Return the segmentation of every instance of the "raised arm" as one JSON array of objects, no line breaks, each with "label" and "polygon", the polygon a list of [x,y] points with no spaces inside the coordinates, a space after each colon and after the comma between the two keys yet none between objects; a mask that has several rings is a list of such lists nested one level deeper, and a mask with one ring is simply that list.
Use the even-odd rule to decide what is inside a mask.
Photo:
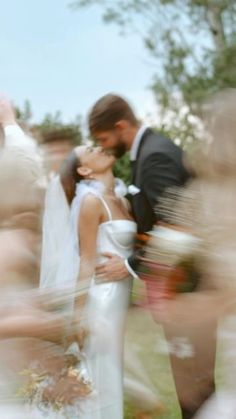
[{"label": "raised arm", "polygon": [[31,179],[33,183],[37,184],[40,188],[45,187],[45,182],[43,164],[42,158],[36,141],[24,132],[18,124],[16,120],[14,109],[12,104],[9,99],[0,95],[0,125],[2,125],[4,136],[4,149],[13,154],[17,164],[22,164],[22,169],[26,176]]},{"label": "raised arm", "polygon": [[17,123],[13,106],[11,102],[7,97],[1,96],[0,99],[0,123],[3,127],[5,138],[5,147],[23,147],[23,148],[31,146],[33,142],[26,136],[24,132]]}]

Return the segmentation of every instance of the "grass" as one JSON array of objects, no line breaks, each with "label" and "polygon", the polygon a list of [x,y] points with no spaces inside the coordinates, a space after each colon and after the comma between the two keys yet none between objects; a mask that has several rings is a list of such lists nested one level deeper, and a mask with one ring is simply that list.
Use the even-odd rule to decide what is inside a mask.
[{"label": "grass", "polygon": [[[153,416],[153,419],[177,419],[181,418],[177,399],[169,362],[169,358],[166,354],[164,349],[165,341],[161,327],[155,324],[150,315],[146,312],[138,310],[131,310],[128,318],[126,342],[126,352],[132,351],[132,352],[136,353],[141,362],[142,371],[133,371],[134,375],[137,373],[145,376],[147,375],[151,382],[155,393],[159,395],[159,398],[165,406],[165,412],[163,415]],[[124,419],[133,419],[134,417],[135,408],[134,404],[126,397]]]},{"label": "grass", "polygon": [[[158,395],[165,408],[165,413],[152,418],[153,419],[181,419],[180,411],[173,380],[169,361],[169,357],[165,351],[165,341],[162,328],[154,323],[148,311],[131,309],[128,318],[127,325],[125,359],[127,359],[127,352],[134,353],[141,362],[141,367],[138,365],[137,369],[142,371],[131,370],[134,377],[138,372],[142,382],[142,376],[148,375],[155,393]],[[218,345],[215,375],[216,379],[217,388],[221,388],[225,387],[224,374],[226,360],[223,361],[222,356],[224,352],[223,348],[224,342],[218,337]],[[125,410],[124,419],[134,419],[135,403],[131,402],[130,398],[125,397]]]}]

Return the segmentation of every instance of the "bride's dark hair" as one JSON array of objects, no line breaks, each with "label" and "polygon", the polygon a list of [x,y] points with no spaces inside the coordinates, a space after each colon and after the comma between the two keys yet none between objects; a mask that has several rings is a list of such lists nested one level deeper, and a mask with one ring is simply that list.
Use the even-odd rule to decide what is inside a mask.
[{"label": "bride's dark hair", "polygon": [[59,174],[61,183],[65,193],[67,200],[69,204],[70,205],[75,195],[76,188],[76,184],[84,178],[78,174],[77,170],[81,165],[80,159],[78,157],[74,149],[68,156],[63,163]]}]

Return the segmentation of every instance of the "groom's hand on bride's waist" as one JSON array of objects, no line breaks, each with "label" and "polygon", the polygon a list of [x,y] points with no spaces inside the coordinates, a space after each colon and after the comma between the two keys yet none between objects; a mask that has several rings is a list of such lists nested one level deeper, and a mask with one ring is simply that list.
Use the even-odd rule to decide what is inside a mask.
[{"label": "groom's hand on bride's waist", "polygon": [[98,282],[109,282],[122,280],[127,278],[131,276],[128,270],[124,259],[121,257],[117,255],[112,253],[107,252],[102,254],[102,256],[107,258],[107,261],[96,266],[95,270],[96,278]]}]

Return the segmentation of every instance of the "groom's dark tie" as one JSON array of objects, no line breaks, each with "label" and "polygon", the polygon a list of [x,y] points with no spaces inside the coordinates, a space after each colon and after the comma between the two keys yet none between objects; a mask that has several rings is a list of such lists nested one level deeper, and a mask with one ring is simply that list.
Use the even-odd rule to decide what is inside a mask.
[{"label": "groom's dark tie", "polygon": [[135,160],[133,160],[129,163],[131,163],[132,177],[132,182],[134,182],[134,178],[136,169],[136,165],[137,161]]}]

